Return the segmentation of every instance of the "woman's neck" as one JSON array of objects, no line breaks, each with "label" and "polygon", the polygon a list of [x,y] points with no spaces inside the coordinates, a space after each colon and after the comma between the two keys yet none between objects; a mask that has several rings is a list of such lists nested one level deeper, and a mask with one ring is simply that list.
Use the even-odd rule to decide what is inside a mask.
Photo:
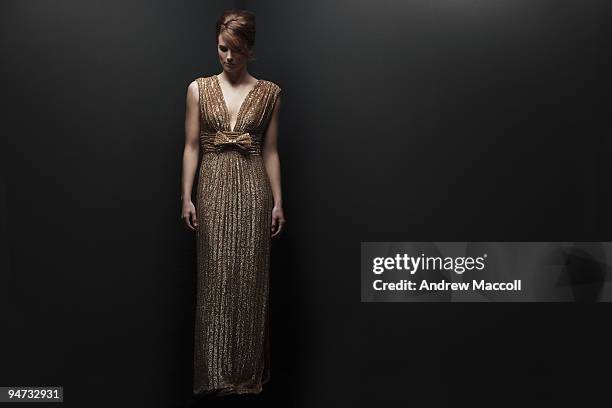
[{"label": "woman's neck", "polygon": [[233,85],[237,85],[243,83],[249,82],[249,78],[250,76],[247,71],[245,66],[240,72],[233,72],[229,74],[225,71],[218,75],[225,81]]}]

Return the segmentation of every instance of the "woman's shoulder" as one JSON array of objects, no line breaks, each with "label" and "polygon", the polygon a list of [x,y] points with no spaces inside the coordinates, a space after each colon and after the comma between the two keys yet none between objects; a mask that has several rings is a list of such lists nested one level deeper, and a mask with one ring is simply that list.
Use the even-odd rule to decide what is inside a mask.
[{"label": "woman's shoulder", "polygon": [[211,80],[214,79],[214,75],[210,75],[208,76],[199,76],[189,82],[189,88],[193,88],[197,90],[201,91],[209,86]]},{"label": "woman's shoulder", "polygon": [[276,92],[280,92],[281,90],[281,88],[277,83],[270,80],[263,79],[259,79],[271,90],[272,90]]},{"label": "woman's shoulder", "polygon": [[191,80],[190,83],[205,83],[214,79],[214,75],[209,75],[207,76],[199,76]]},{"label": "woman's shoulder", "polygon": [[197,77],[188,81],[188,86],[192,88],[198,88],[202,82],[207,78],[205,77],[199,76],[201,77]]},{"label": "woman's shoulder", "polygon": [[212,80],[214,77],[214,75],[209,75],[207,76],[200,76],[194,79],[193,81],[196,82],[206,82]]}]

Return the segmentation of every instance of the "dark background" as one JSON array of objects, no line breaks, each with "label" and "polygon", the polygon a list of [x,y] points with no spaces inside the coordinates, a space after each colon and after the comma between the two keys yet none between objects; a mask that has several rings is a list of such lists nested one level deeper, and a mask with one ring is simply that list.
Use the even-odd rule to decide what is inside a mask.
[{"label": "dark background", "polygon": [[257,15],[256,61],[248,67],[253,76],[274,81],[283,88],[280,139],[284,208],[288,225],[273,247],[272,292],[272,379],[259,397],[201,401],[209,406],[243,402],[301,407],[370,406],[523,406],[573,403],[594,407],[596,399],[608,398],[609,379],[599,371],[612,363],[609,304],[549,303],[500,304],[360,303],[359,253],[361,241],[611,241],[609,111],[610,7],[602,1],[358,1],[258,2],[67,1],[2,1],[2,182],[0,186],[0,236],[2,315],[0,385],[62,385],[68,407],[179,407],[191,396],[195,279],[195,237],[180,224],[180,178],[187,85],[195,78],[221,72],[215,48],[214,22],[226,8],[247,8]]}]

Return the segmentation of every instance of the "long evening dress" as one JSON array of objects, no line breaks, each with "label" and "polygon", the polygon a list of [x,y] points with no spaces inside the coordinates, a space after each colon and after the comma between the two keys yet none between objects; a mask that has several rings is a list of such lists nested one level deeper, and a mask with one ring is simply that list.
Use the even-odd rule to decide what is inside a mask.
[{"label": "long evening dress", "polygon": [[198,78],[200,109],[200,143],[202,155],[198,178],[196,213],[198,222],[197,233],[197,279],[193,393],[198,394],[257,394],[270,379],[269,298],[270,232],[273,198],[270,184],[262,157],[263,138],[281,88],[273,82],[260,79],[249,92],[239,108],[234,128],[230,130],[230,117],[217,75]]}]

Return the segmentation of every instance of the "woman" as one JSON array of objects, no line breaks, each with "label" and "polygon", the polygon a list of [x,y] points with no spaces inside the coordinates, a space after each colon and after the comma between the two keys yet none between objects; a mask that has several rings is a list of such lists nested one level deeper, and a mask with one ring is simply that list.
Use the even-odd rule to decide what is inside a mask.
[{"label": "woman", "polygon": [[[281,232],[285,220],[282,207],[279,158],[277,150],[278,126],[281,88],[273,82],[255,78],[247,72],[247,61],[252,60],[255,30],[254,16],[247,11],[233,10],[224,13],[217,22],[216,34],[218,56],[224,71],[220,74],[198,78],[188,86],[182,180],[182,218],[187,228],[197,234],[197,287],[193,394],[258,394],[270,378],[269,329],[269,286],[270,240]],[[202,159],[199,169],[195,207],[191,200],[192,188],[201,147]]]}]

